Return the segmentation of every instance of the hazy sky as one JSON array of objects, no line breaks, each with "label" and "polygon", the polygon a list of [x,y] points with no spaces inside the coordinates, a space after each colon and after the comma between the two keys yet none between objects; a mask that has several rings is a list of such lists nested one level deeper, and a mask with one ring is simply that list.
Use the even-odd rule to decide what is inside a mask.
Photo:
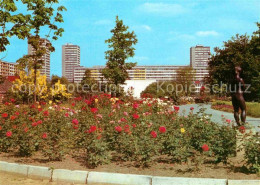
[{"label": "hazy sky", "polygon": [[[51,74],[61,75],[61,67],[62,45],[67,43],[71,43],[79,45],[81,49],[81,65],[89,67],[96,65],[105,65],[104,53],[107,49],[107,45],[103,42],[111,36],[110,30],[115,26],[115,18],[117,14],[123,20],[125,25],[128,25],[130,31],[135,31],[139,43],[135,46],[136,50],[136,56],[129,61],[138,62],[139,65],[185,65],[189,64],[189,48],[198,44],[210,46],[212,51],[215,46],[221,47],[224,41],[228,40],[237,33],[242,34],[246,33],[250,34],[257,29],[255,22],[260,21],[260,0],[202,0],[198,1],[192,0],[182,0],[178,1],[170,0],[166,1],[152,0],[148,1],[140,0],[60,0],[60,4],[64,5],[68,10],[64,14],[64,22],[62,26],[65,30],[63,37],[53,43],[56,49],[51,55]],[[7,52],[0,54],[0,57],[7,55],[4,60],[10,62],[14,62],[25,54],[27,54],[27,41],[11,38],[11,45],[7,47]]]}]

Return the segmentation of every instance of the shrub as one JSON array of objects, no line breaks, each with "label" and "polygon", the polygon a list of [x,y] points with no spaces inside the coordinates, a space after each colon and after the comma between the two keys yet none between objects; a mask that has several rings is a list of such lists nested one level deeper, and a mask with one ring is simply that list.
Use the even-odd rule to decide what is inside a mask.
[{"label": "shrub", "polygon": [[245,158],[249,167],[251,171],[258,173],[260,173],[260,138],[257,134],[246,141],[245,146]]}]

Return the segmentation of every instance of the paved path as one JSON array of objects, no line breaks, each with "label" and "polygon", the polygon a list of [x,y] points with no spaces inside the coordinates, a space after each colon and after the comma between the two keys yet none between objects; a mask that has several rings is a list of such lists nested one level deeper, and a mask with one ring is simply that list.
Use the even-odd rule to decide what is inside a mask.
[{"label": "paved path", "polygon": [[[0,172],[0,185],[81,185],[83,184],[78,184],[66,182],[49,182],[49,180],[45,180],[33,179],[27,178],[23,176],[15,174],[3,172]],[[92,185],[112,185],[114,184],[95,183]]]},{"label": "paved path", "polygon": [[[212,109],[210,104],[189,104],[185,105],[181,105],[180,108],[179,113],[182,115],[186,115],[190,112],[190,108],[193,107],[195,107],[194,108],[193,112],[196,113],[201,109],[199,108],[205,108],[205,113],[210,114],[212,115],[211,119],[214,123],[215,122],[222,124],[222,117],[220,116],[224,115],[225,118],[230,120],[235,121],[233,114],[234,113],[225,112]],[[246,120],[250,125],[254,126],[257,132],[260,132],[260,127],[259,129],[260,123],[260,118],[256,118],[250,117],[248,116]]]}]

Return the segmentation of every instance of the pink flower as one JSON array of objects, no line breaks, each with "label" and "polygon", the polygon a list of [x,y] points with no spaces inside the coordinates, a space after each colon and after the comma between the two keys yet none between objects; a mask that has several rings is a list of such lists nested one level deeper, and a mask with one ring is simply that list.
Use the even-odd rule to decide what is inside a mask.
[{"label": "pink flower", "polygon": [[230,124],[231,122],[231,120],[230,119],[226,119],[226,122]]},{"label": "pink flower", "polygon": [[114,123],[116,122],[112,120],[108,123],[114,124],[112,123]]},{"label": "pink flower", "polygon": [[7,131],[6,134],[7,137],[11,137],[12,136],[12,132],[11,131]]},{"label": "pink flower", "polygon": [[139,105],[138,103],[134,103],[133,106],[134,109],[136,109],[140,106]]},{"label": "pink flower", "polygon": [[157,133],[155,131],[151,131],[151,133],[150,133],[153,138],[156,138],[157,137]]},{"label": "pink flower", "polygon": [[128,116],[128,113],[126,112],[123,113],[125,114],[123,115]]},{"label": "pink flower", "polygon": [[122,123],[123,122],[127,122],[128,121],[124,118],[121,118]]},{"label": "pink flower", "polygon": [[115,126],[115,130],[118,132],[121,132],[122,131],[122,127],[118,126]]}]

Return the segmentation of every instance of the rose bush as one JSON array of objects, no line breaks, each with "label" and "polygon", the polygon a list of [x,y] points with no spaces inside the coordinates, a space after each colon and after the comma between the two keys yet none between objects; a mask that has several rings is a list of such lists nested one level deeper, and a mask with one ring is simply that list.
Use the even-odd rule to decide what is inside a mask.
[{"label": "rose bush", "polygon": [[170,162],[186,162],[190,159],[194,159],[198,156],[208,157],[216,162],[226,162],[228,158],[234,154],[236,146],[235,134],[235,130],[228,125],[222,125],[216,124],[210,121],[209,116],[201,112],[194,114],[192,110],[186,110],[191,112],[187,117],[178,115],[179,108],[175,106],[172,108],[157,99],[148,98],[144,98],[140,100],[121,100],[117,98],[112,98],[106,94],[101,94],[87,99],[78,97],[65,104],[56,104],[41,102],[31,105],[17,105],[13,102],[9,101],[1,107],[0,130],[0,148],[1,152],[17,152],[21,156],[28,156],[32,155],[36,152],[40,153],[50,160],[61,160],[68,155],[82,154],[81,156],[89,167],[94,167],[114,161],[129,161],[138,166],[145,167],[164,158]]}]

